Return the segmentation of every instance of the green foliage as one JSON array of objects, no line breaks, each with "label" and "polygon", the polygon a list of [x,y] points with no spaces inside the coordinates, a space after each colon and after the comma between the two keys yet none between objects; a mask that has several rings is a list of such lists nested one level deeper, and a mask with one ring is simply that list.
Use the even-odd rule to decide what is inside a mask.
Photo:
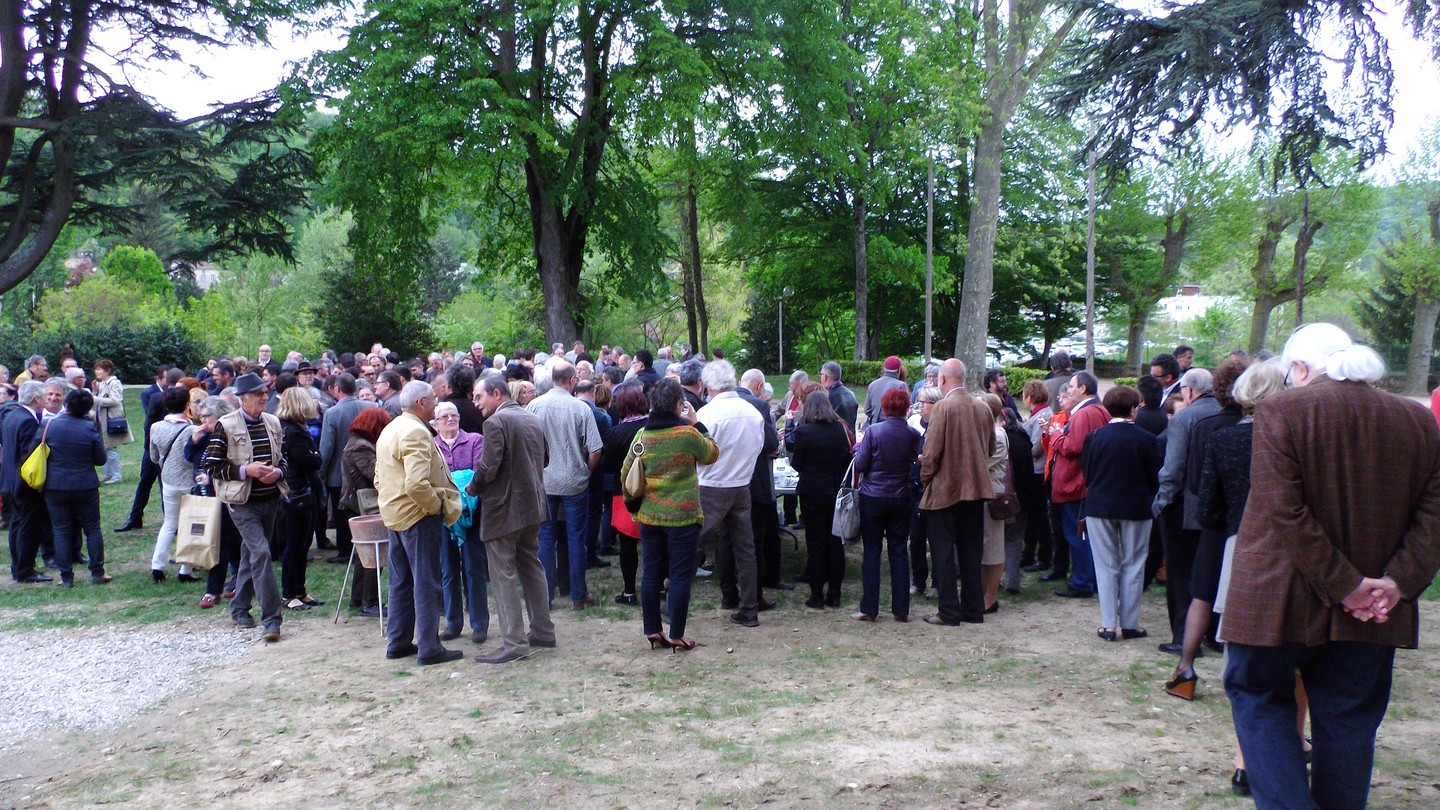
[{"label": "green foliage", "polygon": [[540,316],[541,304],[538,296],[529,294],[517,285],[499,284],[463,292],[442,307],[433,323],[438,346],[467,350],[473,341],[479,340],[494,352],[509,353],[518,348],[547,346]]},{"label": "green foliage", "polygon": [[173,287],[158,256],[149,248],[120,245],[111,250],[101,262],[100,269],[105,275],[129,283],[148,296],[162,297],[169,293],[173,298]]},{"label": "green foliage", "polygon": [[[838,360],[841,370],[842,379],[849,385],[864,386],[883,375],[883,360]],[[904,362],[904,367],[907,384],[913,385],[915,381],[923,379],[923,363],[911,362]]]},{"label": "green foliage", "polygon": [[1114,378],[1114,385],[1119,386],[1127,386],[1134,387],[1137,383],[1137,378],[1132,376],[1126,376],[1122,377],[1118,377]]},{"label": "green foliage", "polygon": [[205,359],[204,347],[186,333],[185,328],[179,323],[150,322],[146,323],[130,323],[107,327],[96,324],[83,324],[72,330],[63,332],[45,331],[35,334],[28,350],[53,358],[58,358],[62,346],[68,341],[74,345],[77,358],[85,365],[103,357],[112,360],[121,379],[132,382],[141,382],[151,379],[155,365],[166,363],[190,369],[197,368]]},{"label": "green foliage", "polygon": [[1047,374],[1046,370],[1014,366],[1007,366],[1002,368],[1005,374],[1007,391],[1013,397],[1018,399],[1021,395],[1025,384],[1031,380],[1044,380]]},{"label": "green foliage", "polygon": [[1215,368],[1233,350],[1244,345],[1248,328],[1248,324],[1243,316],[1227,307],[1219,305],[1213,305],[1189,324],[1195,351],[1194,366],[1205,368]]}]

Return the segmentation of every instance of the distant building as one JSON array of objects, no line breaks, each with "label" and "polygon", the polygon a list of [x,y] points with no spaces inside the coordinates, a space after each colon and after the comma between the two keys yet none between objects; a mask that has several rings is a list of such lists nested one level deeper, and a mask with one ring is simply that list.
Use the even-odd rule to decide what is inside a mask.
[{"label": "distant building", "polygon": [[1237,296],[1214,296],[1204,294],[1200,285],[1187,284],[1180,287],[1179,294],[1161,299],[1156,307],[1159,314],[1177,324],[1183,324],[1198,318],[1214,305],[1229,309],[1241,303]]},{"label": "distant building", "polygon": [[66,287],[71,288],[77,286],[86,279],[94,275],[97,269],[93,253],[88,251],[74,251],[64,262],[67,272]]},{"label": "distant building", "polygon": [[219,281],[222,272],[221,268],[207,261],[200,261],[193,264],[194,280],[199,290],[206,291],[212,286]]}]

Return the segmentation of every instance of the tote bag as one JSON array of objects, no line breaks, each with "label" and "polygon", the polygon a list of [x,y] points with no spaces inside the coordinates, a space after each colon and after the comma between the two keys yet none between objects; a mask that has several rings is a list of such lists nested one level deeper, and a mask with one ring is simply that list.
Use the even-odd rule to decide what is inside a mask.
[{"label": "tote bag", "polygon": [[176,539],[176,549],[173,556],[176,563],[199,569],[209,569],[218,565],[219,557],[221,514],[221,501],[216,497],[188,494],[182,496]]}]

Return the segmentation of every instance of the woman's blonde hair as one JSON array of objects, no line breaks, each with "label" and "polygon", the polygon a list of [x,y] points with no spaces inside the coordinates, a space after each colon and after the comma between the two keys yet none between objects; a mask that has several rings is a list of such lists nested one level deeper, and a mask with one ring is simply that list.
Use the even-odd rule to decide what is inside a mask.
[{"label": "woman's blonde hair", "polygon": [[282,394],[275,415],[282,421],[305,422],[318,416],[318,407],[315,399],[306,386],[296,385],[285,390]]}]

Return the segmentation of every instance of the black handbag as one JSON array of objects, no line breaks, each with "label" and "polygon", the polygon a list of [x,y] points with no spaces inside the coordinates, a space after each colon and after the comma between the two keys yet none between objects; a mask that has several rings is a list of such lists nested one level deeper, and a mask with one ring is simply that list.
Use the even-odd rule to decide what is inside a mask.
[{"label": "black handbag", "polygon": [[107,418],[105,427],[107,435],[125,435],[129,433],[128,421],[123,417],[116,418]]},{"label": "black handbag", "polygon": [[1014,493],[1003,493],[987,503],[987,510],[991,519],[999,521],[1007,520],[1018,516],[1022,509],[1018,496]]}]

